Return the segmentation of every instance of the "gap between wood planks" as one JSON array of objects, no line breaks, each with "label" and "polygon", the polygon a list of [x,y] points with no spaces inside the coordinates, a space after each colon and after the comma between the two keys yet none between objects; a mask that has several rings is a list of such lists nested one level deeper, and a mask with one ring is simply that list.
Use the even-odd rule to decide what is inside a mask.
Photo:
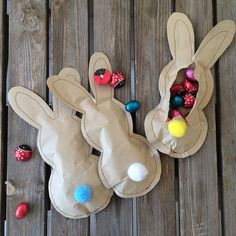
[{"label": "gap between wood planks", "polygon": [[[222,149],[221,138],[221,126],[220,122],[221,118],[220,112],[221,112],[220,100],[220,96],[215,96],[215,104],[216,134],[216,146],[217,162],[217,166],[218,186],[218,191],[219,211],[220,231],[220,235],[225,235],[224,221],[223,200],[224,195],[223,188],[223,175],[222,171],[223,169],[222,158],[222,154],[221,147]],[[218,61],[217,61],[214,66],[215,84],[215,88],[214,93],[217,94],[215,95],[220,94],[219,65]],[[213,8],[212,7],[213,15],[213,26],[214,26],[218,23],[217,20],[217,0],[212,0],[212,4]]]},{"label": "gap between wood planks", "polygon": [[7,87],[7,78],[8,72],[7,74],[8,62],[8,35],[9,21],[9,17],[7,5],[6,1],[2,1],[1,18],[1,24],[2,33],[1,31],[2,36],[1,40],[1,64],[2,68],[1,69],[1,89],[2,93],[1,98],[1,105],[2,111],[1,118],[2,116],[1,125],[1,155],[0,168],[1,185],[0,183],[1,189],[0,191],[1,195],[0,197],[1,201],[1,208],[0,213],[1,211],[1,217],[0,215],[1,220],[0,231],[1,235],[5,235],[6,217],[6,184],[5,184],[7,177],[7,142],[8,116],[7,97],[6,99]]}]

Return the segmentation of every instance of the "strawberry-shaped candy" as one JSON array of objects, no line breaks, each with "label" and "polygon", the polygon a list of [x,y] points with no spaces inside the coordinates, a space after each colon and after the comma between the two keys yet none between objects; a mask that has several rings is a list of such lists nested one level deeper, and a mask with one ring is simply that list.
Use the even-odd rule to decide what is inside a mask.
[{"label": "strawberry-shaped candy", "polygon": [[195,102],[195,97],[191,94],[185,94],[184,97],[184,107],[187,108],[192,108]]},{"label": "strawberry-shaped candy", "polygon": [[102,68],[97,70],[96,70],[93,77],[94,81],[99,85],[104,85],[108,83],[109,83],[109,82],[111,79],[111,73],[107,70]]},{"label": "strawberry-shaped candy", "polygon": [[183,94],[185,90],[183,86],[184,85],[174,84],[173,84],[170,89],[171,95],[176,95],[174,94],[182,95],[182,92]]},{"label": "strawberry-shaped candy", "polygon": [[32,150],[30,146],[24,144],[19,146],[18,146],[14,149],[14,153],[15,157],[18,161],[29,161],[27,160],[31,159],[32,155]]},{"label": "strawberry-shaped candy", "polygon": [[111,77],[110,85],[114,88],[118,88],[122,87],[125,83],[125,79],[124,75],[119,72],[116,72],[112,74]]},{"label": "strawberry-shaped candy", "polygon": [[183,84],[184,87],[186,91],[188,91],[190,93],[197,93],[198,89],[198,87],[193,85],[191,82],[186,79],[184,79]]},{"label": "strawberry-shaped candy", "polygon": [[28,204],[25,202],[21,202],[16,208],[16,210],[15,215],[17,219],[22,219],[27,215],[29,208]]}]

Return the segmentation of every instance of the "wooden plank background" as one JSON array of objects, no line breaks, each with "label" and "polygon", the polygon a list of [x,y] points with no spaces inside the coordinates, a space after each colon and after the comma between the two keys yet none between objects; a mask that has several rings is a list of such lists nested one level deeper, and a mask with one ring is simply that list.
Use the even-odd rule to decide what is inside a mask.
[{"label": "wooden plank background", "polygon": [[[1,150],[0,169],[0,234],[10,236],[20,235],[29,236],[45,235],[52,236],[66,235],[71,236],[109,236],[164,236],[219,235],[236,236],[236,125],[235,120],[236,112],[236,82],[235,78],[236,48],[235,40],[212,70],[215,81],[214,95],[205,110],[209,125],[207,139],[200,151],[190,158],[178,161],[160,153],[162,164],[162,177],[156,188],[145,196],[135,199],[122,199],[114,195],[108,207],[101,212],[86,219],[74,220],[64,218],[52,207],[48,195],[47,184],[51,169],[42,160],[36,148],[36,139],[37,131],[18,117],[7,103],[6,92],[12,87],[18,85],[25,86],[40,95],[51,105],[50,95],[46,87],[46,80],[49,75],[56,74],[64,67],[73,67],[80,71],[83,85],[89,89],[88,80],[88,61],[91,54],[96,51],[104,51],[110,59],[114,70],[123,72],[127,79],[126,86],[116,91],[115,96],[124,103],[134,98],[141,102],[141,109],[133,116],[135,132],[144,135],[143,121],[148,111],[152,109],[159,103],[158,78],[161,71],[171,58],[167,42],[166,27],[168,18],[173,11],[179,11],[188,15],[194,26],[196,49],[213,25],[224,19],[236,20],[236,0],[197,1],[193,0],[76,0],[5,0],[0,2],[0,76],[1,80],[0,89],[2,101],[0,107]],[[20,163],[15,160],[13,154],[14,147],[25,143],[33,147],[34,155],[30,162]],[[24,220],[15,220],[15,206],[22,201],[29,202],[31,211]]]}]

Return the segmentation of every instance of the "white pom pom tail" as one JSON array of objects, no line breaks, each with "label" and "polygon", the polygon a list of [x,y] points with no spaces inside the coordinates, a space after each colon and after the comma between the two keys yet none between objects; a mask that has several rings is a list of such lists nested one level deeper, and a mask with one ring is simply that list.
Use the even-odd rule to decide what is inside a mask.
[{"label": "white pom pom tail", "polygon": [[139,182],[143,181],[148,174],[148,170],[147,169],[142,163],[137,162],[132,164],[131,164],[128,169],[127,173],[130,179],[131,179],[135,182]]}]

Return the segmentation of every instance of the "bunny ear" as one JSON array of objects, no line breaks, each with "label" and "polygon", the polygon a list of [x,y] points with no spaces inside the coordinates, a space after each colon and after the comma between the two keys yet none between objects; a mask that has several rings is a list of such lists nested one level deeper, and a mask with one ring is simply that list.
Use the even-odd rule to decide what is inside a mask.
[{"label": "bunny ear", "polygon": [[114,89],[108,84],[102,86],[95,83],[93,76],[96,70],[101,69],[106,69],[110,71],[111,74],[112,72],[111,65],[107,56],[104,54],[100,52],[96,52],[98,53],[95,53],[91,56],[89,64],[89,76],[90,86],[93,93],[96,99],[96,103],[101,103],[104,101],[109,100],[113,97],[114,91]]},{"label": "bunny ear", "polygon": [[76,82],[81,83],[80,75],[79,74],[75,69],[71,68],[64,68],[59,72],[59,76],[63,76],[72,79],[70,80],[78,81]]},{"label": "bunny ear", "polygon": [[87,102],[93,102],[93,98],[90,95],[77,81],[71,80],[71,78],[64,77],[58,76],[52,76],[48,78],[47,83],[48,86],[51,92],[61,101],[70,107],[75,110],[78,110],[82,112],[86,109]]},{"label": "bunny ear", "polygon": [[192,61],[194,53],[194,34],[191,22],[185,14],[176,12],[178,13],[173,13],[169,18],[167,24],[167,35],[170,49],[173,59],[177,63],[179,63],[184,66],[187,66],[192,63]]},{"label": "bunny ear", "polygon": [[54,113],[43,99],[31,91],[25,88],[18,86],[13,88],[8,92],[8,99],[11,106],[16,113],[23,119],[35,128],[40,129],[42,121],[46,119],[54,117]]},{"label": "bunny ear", "polygon": [[[58,114],[60,113],[61,115],[64,114],[72,114],[73,112],[73,111],[70,107],[66,106],[63,102],[59,101],[55,95],[52,96],[53,102],[53,111]],[[81,83],[80,75],[79,74],[75,69],[71,68],[64,68],[59,72],[59,76],[62,78],[67,78],[71,80],[72,81],[78,81],[76,82]]]},{"label": "bunny ear", "polygon": [[224,20],[226,21],[222,21],[215,26],[207,35],[202,42],[196,53],[194,57],[196,62],[198,62],[201,66],[211,68],[226,49],[229,45],[233,39],[235,31],[235,24],[233,21],[229,20]]}]

